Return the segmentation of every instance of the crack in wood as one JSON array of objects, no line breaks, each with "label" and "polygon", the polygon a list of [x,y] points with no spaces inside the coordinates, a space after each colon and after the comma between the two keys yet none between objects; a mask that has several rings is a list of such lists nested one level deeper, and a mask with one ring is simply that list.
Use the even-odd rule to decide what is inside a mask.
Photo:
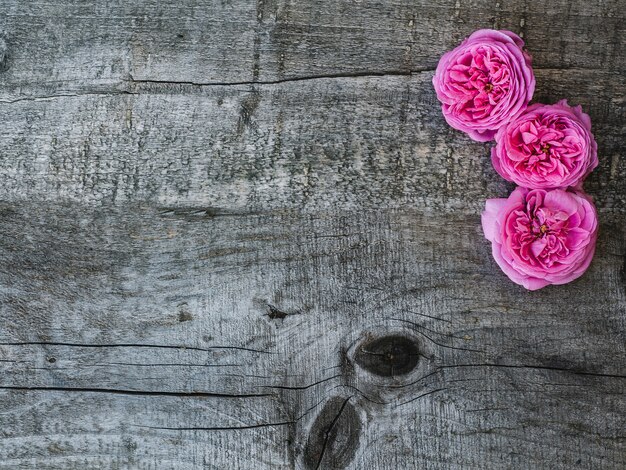
[{"label": "crack in wood", "polygon": [[276,427],[290,425],[294,424],[294,421],[285,421],[287,422],[269,423],[262,423],[254,425],[234,426],[203,427],[169,427],[155,426],[133,425],[131,426],[139,428],[160,430],[179,431],[234,431],[254,429],[270,427]]},{"label": "crack in wood", "polygon": [[169,349],[208,352],[212,352],[215,350],[238,350],[263,354],[276,354],[272,352],[237,346],[211,346],[207,348],[203,348],[187,346],[129,343],[105,344],[83,343],[55,342],[3,342],[0,346],[60,346],[69,347],[92,348],[146,348]]},{"label": "crack in wood", "polygon": [[[428,378],[443,372],[442,370],[466,367],[487,368],[527,369],[534,370],[545,370],[569,373],[580,376],[600,377],[609,378],[617,378],[621,379],[626,378],[626,376],[617,374],[606,374],[575,370],[564,368],[535,365],[510,365],[487,363],[480,364],[469,364],[443,365],[439,366],[433,371],[409,383],[396,385],[392,384],[388,386],[391,388],[404,388],[414,386]],[[450,381],[444,381],[445,382],[452,382]]]},{"label": "crack in wood", "polygon": [[0,386],[0,390],[29,391],[56,392],[100,393],[126,395],[149,396],[193,397],[210,398],[247,398],[270,397],[275,397],[275,394],[263,393],[233,394],[224,393],[206,392],[193,391],[195,392],[181,392],[155,391],[124,389],[100,388],[72,387],[57,387],[35,386]]},{"label": "crack in wood", "polygon": [[27,96],[10,99],[0,99],[0,104],[12,104],[27,101],[31,101],[36,102],[53,100],[58,98],[90,96],[97,97],[101,97],[121,95],[138,95],[139,93],[123,90],[109,90],[111,91],[91,92],[83,92],[67,94],[61,94],[63,93],[37,96]]},{"label": "crack in wood", "polygon": [[447,388],[437,388],[439,389],[432,390],[419,395],[403,402],[399,403],[395,405],[396,407],[404,405],[415,401],[424,397],[429,396],[438,392],[447,390]]},{"label": "crack in wood", "polygon": [[526,365],[528,364],[516,365],[497,364],[489,363],[483,363],[481,364],[468,364],[446,365],[439,366],[443,369],[469,367],[490,367],[497,368],[520,369],[547,370],[561,372],[582,376],[609,378],[626,379],[626,375],[601,373],[577,370],[569,369],[565,368],[535,365]]},{"label": "crack in wood", "polygon": [[227,82],[207,82],[179,81],[148,79],[136,79],[130,74],[127,82],[137,84],[182,85],[197,87],[213,87],[257,85],[270,85],[315,80],[345,78],[356,78],[379,77],[391,76],[394,77],[410,76],[422,73],[432,73],[436,70],[433,68],[404,70],[394,70],[379,72],[373,72],[369,71],[361,72],[351,72],[295,77],[272,80],[237,81]]},{"label": "crack in wood", "polygon": [[178,363],[137,363],[115,362],[110,362],[106,363],[89,364],[85,366],[90,367],[103,367],[120,365],[124,366],[137,367],[198,367],[202,368],[223,367],[241,367],[243,364],[228,363],[224,364],[200,364]]},{"label": "crack in wood", "polygon": [[271,385],[267,385],[261,387],[263,388],[268,388],[286,390],[305,390],[334,379],[339,378],[343,375],[338,374],[331,377],[326,378],[310,384],[302,386],[293,386]]},{"label": "crack in wood", "polygon": [[423,332],[422,329],[426,329],[427,331],[431,331],[440,335],[448,337],[452,337],[452,336],[439,333],[433,330],[428,329],[414,322],[407,320],[395,318],[391,318],[391,320],[397,321],[405,323],[410,324],[415,328],[414,331],[424,337],[431,342],[436,345],[443,348],[449,349],[484,353],[484,351],[480,350],[455,346],[446,345],[434,340],[433,338]]},{"label": "crack in wood", "polygon": [[[433,73],[435,68],[428,68],[375,72],[371,71],[359,72],[351,72],[292,77],[288,78],[272,80],[235,81],[227,82],[204,82],[149,79],[136,79],[131,75],[125,79],[121,83],[162,85],[167,86],[189,86],[197,88],[266,85],[278,85],[286,83],[328,79],[355,78],[398,77],[409,77],[423,73]],[[11,99],[0,99],[0,103],[11,104],[26,101],[46,101],[66,97],[132,95],[140,95],[145,93],[138,91],[133,91],[125,89],[103,89],[98,91],[85,90],[74,93],[63,93],[35,96],[24,96]],[[556,72],[597,71],[597,69],[589,69],[578,67],[565,67],[559,68],[554,67],[550,68],[534,68],[535,72]]]},{"label": "crack in wood", "polygon": [[345,388],[352,391],[356,392],[359,396],[363,398],[367,401],[374,404],[379,405],[387,405],[391,403],[374,399],[369,396],[356,386],[348,384],[344,384],[342,385],[338,385],[330,389],[329,392],[331,392],[338,389]]}]

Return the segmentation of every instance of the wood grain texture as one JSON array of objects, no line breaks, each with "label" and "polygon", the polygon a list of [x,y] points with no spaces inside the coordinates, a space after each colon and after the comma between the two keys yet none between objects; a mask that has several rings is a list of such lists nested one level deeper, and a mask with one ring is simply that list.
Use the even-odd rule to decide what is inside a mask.
[{"label": "wood grain texture", "polygon": [[[371,77],[320,79],[259,86],[208,86],[145,84],[130,87],[132,94],[106,93],[24,100],[4,105],[8,113],[1,129],[0,196],[6,200],[73,201],[97,206],[142,201],[174,206],[213,206],[219,210],[260,211],[270,208],[288,208],[313,211],[334,207],[371,209],[419,207],[429,211],[478,213],[487,197],[507,193],[511,189],[491,167],[488,145],[473,143],[444,123],[431,84],[432,72],[405,77]],[[567,95],[573,103],[582,102],[594,120],[594,130],[599,136],[601,163],[586,185],[602,212],[624,214],[626,205],[626,159],[621,158],[626,83],[623,76],[584,71],[576,75],[538,72],[540,83],[550,84],[541,90],[550,102]],[[598,92],[598,80],[611,88]]]},{"label": "wood grain texture", "polygon": [[[1,266],[12,267],[1,274],[3,333],[1,344],[3,431],[1,466],[107,468],[111,466],[200,468],[315,467],[311,462],[343,462],[355,468],[502,468],[572,467],[579,459],[583,468],[618,468],[624,464],[623,420],[625,372],[624,307],[626,288],[621,271],[625,247],[623,227],[603,231],[597,257],[585,278],[566,286],[529,293],[511,284],[495,266],[475,217],[433,218],[413,212],[302,216],[298,213],[243,215],[131,208],[110,211],[25,206],[2,211]],[[357,356],[376,339],[398,334],[415,343],[420,361],[406,373],[389,377],[373,373]],[[348,444],[337,447],[334,440],[324,446],[324,438],[337,435]],[[350,413],[333,421],[344,404]],[[270,318],[271,309],[285,313],[283,318]],[[26,232],[19,249],[11,242]]]},{"label": "wood grain texture", "polygon": [[[625,1],[466,1],[186,0],[174,3],[150,0],[100,2],[0,0],[0,469],[510,469],[622,469],[626,465],[626,161],[623,156],[626,72]],[[439,55],[480,27],[508,28],[523,35],[533,55],[538,80],[536,100],[550,102],[566,97],[590,113],[599,145],[600,165],[585,184],[597,203],[602,223],[596,258],[586,276],[568,285],[529,292],[509,282],[493,262],[478,216],[486,198],[506,195],[512,189],[490,168],[487,145],[474,143],[445,125],[430,83]]]}]

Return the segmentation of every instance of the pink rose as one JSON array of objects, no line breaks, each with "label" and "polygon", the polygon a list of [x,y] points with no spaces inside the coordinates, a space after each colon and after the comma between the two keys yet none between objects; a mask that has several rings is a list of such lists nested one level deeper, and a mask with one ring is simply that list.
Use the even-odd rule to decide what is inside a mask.
[{"label": "pink rose", "polygon": [[507,180],[528,188],[551,188],[575,186],[581,183],[598,164],[597,145],[591,130],[591,122],[589,116],[583,112],[580,106],[570,107],[564,99],[553,105],[535,104],[528,107],[526,111],[500,128],[496,136],[496,145],[492,150],[492,163],[498,173]]},{"label": "pink rose", "polygon": [[433,84],[442,107],[443,114],[449,125],[456,129],[466,132],[472,139],[482,142],[493,140],[497,130],[506,122],[519,114],[525,109],[532,97],[536,85],[529,55],[522,50],[524,43],[520,37],[509,31],[484,30],[477,30],[460,44],[457,48],[444,54],[440,60],[433,78]]},{"label": "pink rose", "polygon": [[482,217],[482,224],[484,233],[487,239],[492,242],[492,252],[496,262],[510,279],[530,290],[539,289],[549,284],[564,284],[581,276],[588,267],[594,254],[598,227],[596,210],[589,197],[581,192],[560,189],[546,190],[541,189],[529,190],[518,186],[507,199],[488,199]]}]

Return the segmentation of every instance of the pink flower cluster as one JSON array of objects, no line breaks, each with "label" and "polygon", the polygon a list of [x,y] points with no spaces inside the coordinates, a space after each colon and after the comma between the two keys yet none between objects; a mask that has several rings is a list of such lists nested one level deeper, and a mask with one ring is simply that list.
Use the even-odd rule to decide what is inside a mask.
[{"label": "pink flower cluster", "polygon": [[591,122],[580,106],[570,107],[565,99],[551,105],[537,103],[528,106],[536,86],[530,56],[523,48],[524,43],[520,37],[509,31],[480,30],[473,33],[456,48],[442,56],[433,78],[433,84],[445,118],[449,125],[468,134],[474,140],[484,142],[496,139],[490,155],[494,168],[503,178],[519,185],[508,198],[488,199],[481,220],[485,237],[491,242],[494,259],[506,275],[514,282],[535,291],[549,284],[565,284],[581,276],[588,267],[594,254],[598,228],[597,213],[591,198],[582,191],[582,182],[598,164],[597,145],[591,130]]}]

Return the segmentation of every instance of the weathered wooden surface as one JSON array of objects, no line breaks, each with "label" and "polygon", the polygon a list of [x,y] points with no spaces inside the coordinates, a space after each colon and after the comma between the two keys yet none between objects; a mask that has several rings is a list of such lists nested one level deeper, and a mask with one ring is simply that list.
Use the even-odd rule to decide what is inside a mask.
[{"label": "weathered wooden surface", "polygon": [[[1,469],[173,468],[532,469],[621,469],[626,465],[626,161],[623,155],[626,111],[625,2],[398,1],[233,1],[27,2],[0,0],[0,453]],[[600,148],[600,165],[585,186],[597,201],[602,225],[597,254],[589,272],[575,283],[530,293],[509,282],[496,266],[478,223],[484,198],[506,195],[510,189],[489,166],[487,145],[473,143],[444,124],[430,82],[439,55],[479,27],[509,28],[525,36],[536,67],[539,100],[570,99],[590,112]]]}]

